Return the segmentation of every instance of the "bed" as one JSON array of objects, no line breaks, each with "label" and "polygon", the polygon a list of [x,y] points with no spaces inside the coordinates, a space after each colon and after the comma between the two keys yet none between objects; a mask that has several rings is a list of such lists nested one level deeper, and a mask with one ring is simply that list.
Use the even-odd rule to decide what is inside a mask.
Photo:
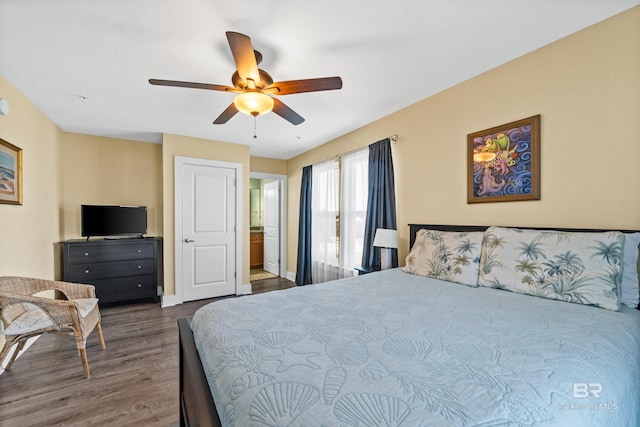
[{"label": "bed", "polygon": [[[285,426],[337,425],[344,426],[390,425],[458,426],[575,425],[640,425],[640,311],[622,304],[615,310],[591,305],[556,300],[488,286],[473,287],[450,281],[393,269],[323,284],[217,301],[200,308],[191,320],[179,319],[180,389],[181,425],[197,426],[242,425]],[[428,231],[488,233],[487,227],[427,225],[410,225],[410,246]],[[561,229],[566,233],[599,233],[604,230]],[[500,280],[485,274],[486,285]],[[414,260],[407,258],[407,271]],[[467,265],[479,262],[475,256]],[[572,291],[571,297],[584,297]]]}]

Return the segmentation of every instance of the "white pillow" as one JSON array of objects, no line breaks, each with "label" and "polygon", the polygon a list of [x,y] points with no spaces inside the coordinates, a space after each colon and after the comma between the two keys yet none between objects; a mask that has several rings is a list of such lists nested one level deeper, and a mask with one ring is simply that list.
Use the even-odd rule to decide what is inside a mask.
[{"label": "white pillow", "polygon": [[415,243],[406,259],[406,265],[401,270],[409,273],[476,287],[478,280],[478,270],[481,244],[484,232],[450,232],[422,229],[417,232]]},{"label": "white pillow", "polygon": [[633,308],[637,308],[640,303],[640,288],[637,268],[638,266],[638,257],[639,253],[638,248],[640,244],[640,233],[624,233],[625,238],[623,252],[623,264],[621,290],[621,302],[626,305]]}]

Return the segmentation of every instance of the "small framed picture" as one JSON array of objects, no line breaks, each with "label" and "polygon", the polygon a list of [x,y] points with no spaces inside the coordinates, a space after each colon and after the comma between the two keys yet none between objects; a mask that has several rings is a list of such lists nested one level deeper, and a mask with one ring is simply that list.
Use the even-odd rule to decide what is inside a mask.
[{"label": "small framed picture", "polygon": [[9,142],[0,139],[0,203],[22,205],[22,149],[9,143]]}]

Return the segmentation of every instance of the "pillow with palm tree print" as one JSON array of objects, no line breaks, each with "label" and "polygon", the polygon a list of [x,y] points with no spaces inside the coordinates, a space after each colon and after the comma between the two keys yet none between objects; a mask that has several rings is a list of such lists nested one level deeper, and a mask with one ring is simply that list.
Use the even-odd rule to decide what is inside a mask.
[{"label": "pillow with palm tree print", "polygon": [[624,237],[620,232],[589,233],[529,230],[510,228],[491,227],[486,230],[482,246],[479,277],[479,286],[503,289],[524,294],[582,304],[593,305],[615,311],[619,310],[622,257]]},{"label": "pillow with palm tree print", "polygon": [[640,233],[624,233],[625,239],[623,250],[623,263],[621,289],[621,303],[633,308],[637,308],[640,303],[640,284],[638,278],[638,259],[640,240]]},{"label": "pillow with palm tree print", "polygon": [[402,269],[409,273],[476,287],[478,279],[478,268],[483,232],[449,232],[423,229],[418,231],[414,244],[406,259],[406,265]]}]

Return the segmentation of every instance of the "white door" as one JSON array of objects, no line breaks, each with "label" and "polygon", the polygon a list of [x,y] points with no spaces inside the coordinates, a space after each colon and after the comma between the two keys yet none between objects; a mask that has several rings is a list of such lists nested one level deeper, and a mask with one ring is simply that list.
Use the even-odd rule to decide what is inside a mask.
[{"label": "white door", "polygon": [[183,300],[188,301],[235,294],[236,256],[236,169],[212,166],[187,164],[183,166],[182,193],[182,258]]},{"label": "white door", "polygon": [[274,274],[279,275],[280,265],[279,259],[280,255],[280,196],[280,181],[272,181],[264,185],[264,263],[264,270]]}]

